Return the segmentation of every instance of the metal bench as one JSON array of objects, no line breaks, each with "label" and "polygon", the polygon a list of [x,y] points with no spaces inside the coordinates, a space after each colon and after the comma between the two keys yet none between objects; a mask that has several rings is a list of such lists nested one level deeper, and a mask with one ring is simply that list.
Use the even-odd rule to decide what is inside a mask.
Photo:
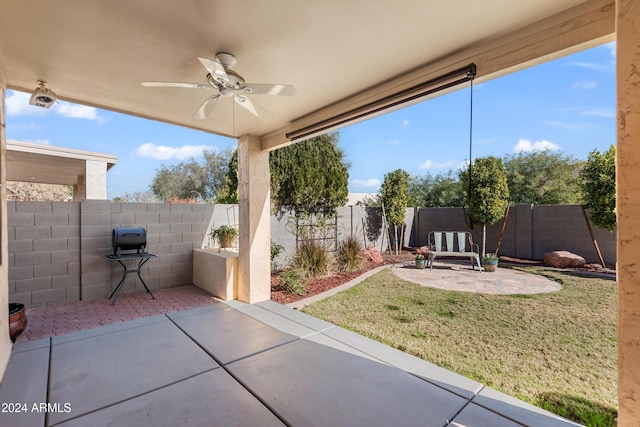
[{"label": "metal bench", "polygon": [[483,270],[479,256],[479,246],[473,243],[471,233],[464,231],[433,231],[429,233],[429,248],[428,265],[431,271],[436,257],[469,257],[471,261],[473,270],[475,268],[474,259],[481,272]]}]

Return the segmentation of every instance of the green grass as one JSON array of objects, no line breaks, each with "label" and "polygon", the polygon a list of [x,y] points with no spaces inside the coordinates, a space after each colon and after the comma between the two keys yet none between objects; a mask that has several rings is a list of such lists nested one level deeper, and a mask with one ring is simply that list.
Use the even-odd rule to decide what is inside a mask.
[{"label": "green grass", "polygon": [[303,311],[424,359],[560,415],[590,426],[613,426],[617,410],[617,290],[615,281],[527,267],[521,270],[544,275],[563,284],[561,291],[547,294],[500,296],[448,291],[424,287],[398,279],[389,268],[375,275],[353,288],[306,307]]}]

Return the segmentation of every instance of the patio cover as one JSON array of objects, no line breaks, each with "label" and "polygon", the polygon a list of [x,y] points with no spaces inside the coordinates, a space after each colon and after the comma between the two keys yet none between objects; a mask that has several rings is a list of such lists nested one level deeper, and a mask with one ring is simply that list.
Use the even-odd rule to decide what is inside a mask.
[{"label": "patio cover", "polygon": [[[267,151],[291,143],[286,134],[344,114],[471,63],[477,64],[477,83],[608,41],[617,40],[618,149],[618,233],[618,280],[620,287],[620,390],[620,426],[640,424],[640,371],[640,292],[635,279],[640,272],[636,260],[640,245],[640,170],[636,167],[640,160],[640,76],[638,72],[640,5],[636,0],[540,0],[528,2],[493,0],[456,2],[397,0],[258,1],[133,1],[72,0],[60,2],[26,2],[18,0],[0,0],[0,107],[6,88],[31,92],[42,79],[61,99],[239,138],[240,252],[240,295],[246,302],[268,298],[269,185]],[[191,118],[208,94],[198,90],[141,87],[140,82],[149,80],[205,83],[205,74],[197,57],[213,58],[216,52],[230,52],[239,59],[234,69],[250,82],[293,84],[299,93],[293,97],[261,97],[259,102],[273,114],[270,120],[261,120],[225,101],[204,121]],[[3,239],[0,273],[0,327],[5,330],[7,294],[7,239]],[[4,108],[0,108],[0,183],[5,172]],[[0,209],[2,230],[6,230],[6,206]],[[9,352],[0,350],[0,368],[5,365]],[[9,343],[3,331],[2,344]]]}]

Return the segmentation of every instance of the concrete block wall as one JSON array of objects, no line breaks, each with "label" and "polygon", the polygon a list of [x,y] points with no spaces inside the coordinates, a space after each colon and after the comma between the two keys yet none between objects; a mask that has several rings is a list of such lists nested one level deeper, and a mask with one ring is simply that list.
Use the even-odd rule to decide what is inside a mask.
[{"label": "concrete block wall", "polygon": [[80,271],[80,205],[76,203],[50,202],[35,202],[7,201],[8,217],[9,275],[9,302],[19,302],[29,306],[44,305],[68,301],[75,301],[79,299]]},{"label": "concrete block wall", "polygon": [[[78,202],[8,202],[9,278],[10,301],[23,303],[28,306],[50,305],[71,301],[107,298],[122,277],[122,267],[117,263],[106,260],[106,255],[112,253],[111,239],[112,229],[119,227],[144,227],[147,232],[147,251],[159,256],[144,264],[141,273],[150,290],[192,284],[192,249],[202,247],[212,220],[213,205],[172,204],[122,204],[96,200]],[[128,274],[123,292],[131,292],[144,289],[136,274]]]},{"label": "concrete block wall", "polygon": [[[579,205],[518,205],[510,208],[499,252],[502,255],[533,259],[543,259],[544,253],[557,250],[566,250],[582,256],[589,262],[599,262],[583,213]],[[414,236],[414,246],[426,245],[428,232],[438,230],[466,230],[462,208],[419,208],[415,217],[416,229]],[[616,233],[591,225],[605,262],[615,265],[616,259]],[[502,220],[487,227],[487,235],[486,252],[494,252],[496,247],[502,226]],[[481,245],[482,239],[482,226],[475,224],[472,234],[474,243]]]}]

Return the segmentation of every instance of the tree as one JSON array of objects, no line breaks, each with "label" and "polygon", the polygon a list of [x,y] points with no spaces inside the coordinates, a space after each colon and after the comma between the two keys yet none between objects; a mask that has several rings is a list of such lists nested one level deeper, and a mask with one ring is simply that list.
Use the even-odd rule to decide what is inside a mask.
[{"label": "tree", "polygon": [[504,157],[503,163],[509,189],[510,202],[514,204],[535,204],[539,205],[568,204],[580,203],[580,196],[578,176],[583,164],[572,156],[546,150],[541,152],[520,153]]},{"label": "tree", "polygon": [[385,175],[380,193],[380,198],[384,208],[387,221],[394,226],[394,237],[395,241],[393,247],[397,254],[399,244],[397,227],[399,226],[403,232],[405,212],[409,199],[408,190],[410,177],[408,173],[400,168]]},{"label": "tree", "polygon": [[281,213],[288,210],[310,214],[322,213],[335,214],[336,208],[346,203],[348,194],[348,171],[349,165],[344,158],[344,152],[338,147],[339,133],[331,133],[323,135],[273,151],[270,155],[271,187],[271,194],[273,205]]},{"label": "tree", "polygon": [[124,195],[115,197],[112,200],[113,202],[118,203],[152,203],[157,201],[157,200],[153,193],[149,190],[142,192],[137,192],[125,193]]},{"label": "tree", "polygon": [[452,176],[452,172],[449,171],[448,175],[440,174],[434,176],[428,173],[424,177],[412,176],[409,181],[408,193],[409,197],[408,205],[418,207],[458,207],[464,205],[464,196],[459,181]]},{"label": "tree", "polygon": [[616,228],[616,171],[615,167],[616,147],[612,144],[606,152],[601,153],[597,150],[593,150],[589,155],[585,166],[580,173],[581,183],[585,205],[591,209],[590,215],[594,224],[612,230]]},{"label": "tree", "polygon": [[[344,152],[338,147],[339,133],[332,133],[316,137],[270,152],[271,199],[274,210],[281,214],[290,211],[309,214],[324,213],[332,215],[336,213],[336,208],[343,205],[347,201],[348,191],[348,171],[349,165],[344,158]],[[238,184],[237,169],[237,151],[230,156],[226,178],[226,190],[222,190],[228,203],[237,203],[237,188]]]},{"label": "tree", "polygon": [[162,165],[153,179],[150,187],[153,193],[160,199],[164,201],[174,198],[183,199],[191,199],[196,198],[209,201],[215,200],[226,185],[226,178],[231,151],[227,150],[223,152],[205,151],[203,160],[200,164],[193,158],[188,161],[182,162],[170,167]]},{"label": "tree", "polygon": [[495,223],[503,216],[509,200],[509,190],[506,177],[501,159],[492,156],[478,158],[473,161],[470,168],[461,170],[459,175],[465,194],[469,201],[468,216],[471,222],[483,225],[482,254],[485,255],[486,241],[486,225]]}]

